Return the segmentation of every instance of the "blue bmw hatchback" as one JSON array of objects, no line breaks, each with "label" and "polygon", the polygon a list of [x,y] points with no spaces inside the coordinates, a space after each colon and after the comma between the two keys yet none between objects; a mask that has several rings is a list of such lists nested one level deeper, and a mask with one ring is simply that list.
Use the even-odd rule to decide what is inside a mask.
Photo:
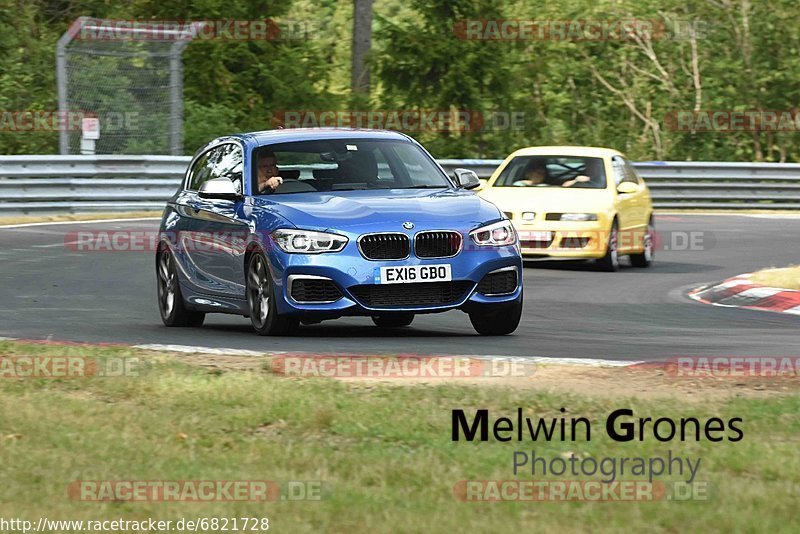
[{"label": "blue bmw hatchback", "polygon": [[293,333],[299,325],[346,316],[369,316],[379,328],[409,326],[416,315],[459,309],[467,313],[477,333],[502,336],[516,330],[522,313],[522,263],[514,227],[495,206],[469,191],[479,184],[474,172],[458,168],[452,180],[422,146],[404,134],[387,131],[338,129],[289,129],[242,134],[216,139],[199,150],[191,161],[182,185],[168,203],[162,218],[156,261],[158,300],[162,320],[166,326],[201,326],[207,313],[226,313],[247,316],[258,335],[283,335]]}]

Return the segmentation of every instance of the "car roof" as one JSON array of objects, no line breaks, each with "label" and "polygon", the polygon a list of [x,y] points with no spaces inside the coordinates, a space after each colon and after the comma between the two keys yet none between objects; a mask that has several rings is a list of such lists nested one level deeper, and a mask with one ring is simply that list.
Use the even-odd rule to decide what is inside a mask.
[{"label": "car roof", "polygon": [[613,149],[601,147],[577,146],[534,146],[520,149],[512,153],[509,157],[538,155],[559,156],[607,157],[622,156],[622,153]]},{"label": "car roof", "polygon": [[388,130],[381,130],[346,128],[286,128],[237,134],[232,136],[249,140],[259,146],[278,143],[313,140],[332,139],[376,139],[409,141],[409,137],[399,132]]}]

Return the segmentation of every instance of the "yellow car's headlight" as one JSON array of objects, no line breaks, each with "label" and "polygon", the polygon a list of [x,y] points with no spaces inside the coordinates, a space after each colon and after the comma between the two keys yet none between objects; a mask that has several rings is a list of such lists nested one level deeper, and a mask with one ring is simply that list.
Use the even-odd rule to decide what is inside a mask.
[{"label": "yellow car's headlight", "polygon": [[597,221],[598,217],[597,214],[591,213],[562,213],[560,219],[562,221]]}]

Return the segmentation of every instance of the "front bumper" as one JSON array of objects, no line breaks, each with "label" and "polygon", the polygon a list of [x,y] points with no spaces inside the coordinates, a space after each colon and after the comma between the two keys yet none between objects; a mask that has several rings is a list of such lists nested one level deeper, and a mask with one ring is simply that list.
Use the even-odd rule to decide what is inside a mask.
[{"label": "front bumper", "polygon": [[[350,315],[367,316],[390,312],[434,313],[455,309],[469,310],[476,306],[491,305],[501,306],[515,302],[522,295],[522,261],[516,246],[498,247],[487,247],[467,246],[452,258],[421,259],[414,256],[401,260],[367,260],[360,253],[354,240],[350,240],[342,252],[313,255],[287,254],[275,249],[269,256],[276,294],[281,297],[277,299],[278,313],[309,318],[331,318]],[[414,265],[432,265],[450,264],[453,282],[462,282],[466,289],[458,300],[442,304],[433,304],[386,306],[372,306],[356,297],[355,286],[375,285],[375,270],[385,266]],[[311,276],[331,280],[341,292],[341,298],[331,302],[299,302],[292,299],[289,281]],[[513,292],[500,295],[484,295],[477,292],[478,283],[488,274],[497,270],[512,267],[517,269],[517,286]],[[424,287],[424,283],[417,286]]]},{"label": "front bumper", "polygon": [[519,221],[514,221],[514,225],[519,235],[521,253],[525,258],[546,257],[571,259],[593,259],[603,257],[606,253],[609,235],[610,224],[602,217],[597,221],[546,221],[538,220],[531,223],[523,223]]}]

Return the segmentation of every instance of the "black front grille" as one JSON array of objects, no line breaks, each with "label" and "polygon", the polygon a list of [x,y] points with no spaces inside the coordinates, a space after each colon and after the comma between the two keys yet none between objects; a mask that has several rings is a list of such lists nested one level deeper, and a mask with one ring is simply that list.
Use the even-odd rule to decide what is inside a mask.
[{"label": "black front grille", "polygon": [[516,270],[507,270],[488,274],[482,279],[477,288],[478,292],[484,295],[496,295],[512,293],[517,289],[517,274]]},{"label": "black front grille", "polygon": [[415,253],[417,257],[424,258],[442,258],[455,256],[458,252],[461,246],[462,237],[460,233],[451,231],[430,231],[428,232],[420,232],[415,239]]},{"label": "black front grille", "polygon": [[359,241],[359,246],[362,253],[367,259],[376,260],[403,259],[409,256],[409,250],[410,246],[408,236],[402,234],[390,233],[384,234],[372,234],[361,237]]},{"label": "black front grille", "polygon": [[567,237],[562,239],[560,243],[560,248],[584,248],[589,241],[589,237]]},{"label": "black front grille", "polygon": [[296,279],[292,281],[291,292],[292,299],[298,302],[331,302],[339,299],[343,296],[337,287],[331,280],[319,279]]},{"label": "black front grille", "polygon": [[521,248],[526,249],[545,249],[551,246],[553,241],[552,237],[546,240],[537,240],[527,239],[521,235],[520,238],[520,244]]},{"label": "black front grille", "polygon": [[473,282],[465,281],[454,281],[450,282],[438,282],[378,285],[360,285],[349,288],[353,296],[362,304],[369,307],[407,307],[437,305],[444,305],[456,303],[463,299],[472,286]]}]

